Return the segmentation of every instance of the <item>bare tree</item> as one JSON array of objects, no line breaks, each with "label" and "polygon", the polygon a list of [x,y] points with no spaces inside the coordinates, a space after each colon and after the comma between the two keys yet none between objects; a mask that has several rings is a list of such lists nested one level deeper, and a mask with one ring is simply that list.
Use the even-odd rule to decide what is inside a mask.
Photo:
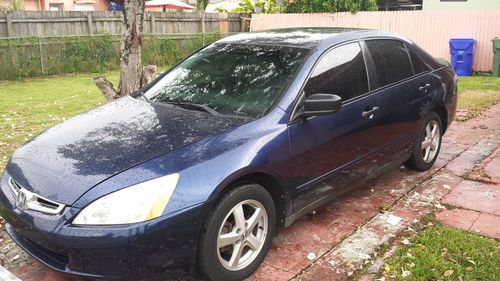
[{"label": "bare tree", "polygon": [[94,78],[94,82],[101,91],[108,101],[127,95],[137,90],[152,80],[156,74],[156,67],[152,66],[142,67],[141,54],[143,24],[145,4],[145,0],[124,0],[123,9],[123,30],[121,38],[120,51],[120,78],[118,88],[116,91],[112,85],[105,77],[101,76]]}]

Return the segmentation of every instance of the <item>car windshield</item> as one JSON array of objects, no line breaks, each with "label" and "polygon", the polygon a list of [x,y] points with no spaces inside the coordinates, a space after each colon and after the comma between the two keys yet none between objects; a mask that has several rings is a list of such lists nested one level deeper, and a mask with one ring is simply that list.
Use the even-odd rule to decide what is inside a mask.
[{"label": "car windshield", "polygon": [[224,115],[233,115],[256,118],[265,114],[273,105],[287,86],[301,64],[308,51],[307,49],[278,46],[270,46],[235,44],[219,44],[215,43],[194,54],[171,70],[155,84],[144,93],[147,99],[153,102],[188,103],[204,105]]}]

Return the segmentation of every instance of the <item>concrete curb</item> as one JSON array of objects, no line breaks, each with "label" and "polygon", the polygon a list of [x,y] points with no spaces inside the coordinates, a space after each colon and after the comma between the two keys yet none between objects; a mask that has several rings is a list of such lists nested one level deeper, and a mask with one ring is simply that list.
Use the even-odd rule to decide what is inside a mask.
[{"label": "concrete curb", "polygon": [[0,268],[0,280],[3,281],[23,281],[17,277],[9,271],[3,267],[1,265]]}]

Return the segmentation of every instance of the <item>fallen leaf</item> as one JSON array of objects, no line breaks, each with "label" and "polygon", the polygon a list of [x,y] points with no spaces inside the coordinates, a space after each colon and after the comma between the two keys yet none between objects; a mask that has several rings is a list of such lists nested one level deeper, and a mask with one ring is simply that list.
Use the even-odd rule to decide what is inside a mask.
[{"label": "fallen leaf", "polygon": [[438,202],[436,202],[435,204],[434,202],[434,207],[438,209],[445,209],[445,207]]},{"label": "fallen leaf", "polygon": [[475,265],[476,263],[472,260],[468,259],[469,262]]},{"label": "fallen leaf", "polygon": [[470,266],[465,268],[467,269],[465,270],[469,271],[473,271],[473,267]]},{"label": "fallen leaf", "polygon": [[387,273],[388,272],[390,271],[390,266],[387,264],[385,264],[384,269]]},{"label": "fallen leaf", "polygon": [[403,218],[397,217],[399,216],[389,215],[388,220],[387,218],[387,223],[394,226],[400,223],[402,219]]},{"label": "fallen leaf", "polygon": [[20,257],[21,256],[17,255],[15,256],[11,259],[11,263],[12,262],[20,258]]},{"label": "fallen leaf", "polygon": [[441,248],[441,256],[443,256],[443,257],[448,253],[448,249],[447,248],[443,248],[442,250]]},{"label": "fallen leaf", "polygon": [[453,270],[449,269],[450,270],[446,270],[443,275],[443,276],[447,277],[451,276],[454,272]]}]

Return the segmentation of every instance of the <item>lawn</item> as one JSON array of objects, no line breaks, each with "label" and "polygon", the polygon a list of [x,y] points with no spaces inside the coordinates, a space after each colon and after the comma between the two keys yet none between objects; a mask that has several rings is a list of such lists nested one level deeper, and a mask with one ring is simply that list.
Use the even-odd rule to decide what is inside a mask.
[{"label": "lawn", "polygon": [[459,94],[458,105],[459,113],[457,117],[458,121],[464,121],[478,116],[482,110],[500,102],[500,78],[487,76],[475,76],[471,77],[459,77]]},{"label": "lawn", "polygon": [[500,280],[500,242],[493,239],[483,237],[476,234],[456,229],[448,228],[437,224],[429,227],[410,240],[409,244],[398,249],[382,268],[380,273],[385,280],[406,280],[410,281],[419,280]]},{"label": "lawn", "polygon": [[[0,81],[0,171],[3,169],[13,151],[20,145],[37,134],[69,117],[104,103],[104,99],[93,83],[92,79],[96,74],[74,74],[69,75],[30,79],[18,81]],[[461,116],[461,118],[470,118],[476,116],[479,111],[499,101],[500,97],[500,78],[495,78],[483,76],[459,78],[459,109],[471,112]],[[114,72],[106,75],[116,86],[118,73]]]},{"label": "lawn", "polygon": [[[47,78],[29,79],[21,81],[0,81],[0,170],[1,172],[13,151],[21,144],[48,128],[72,116],[104,103],[105,99],[92,82],[93,74],[74,74]],[[117,82],[118,73],[112,73],[107,75],[113,84]]]}]

